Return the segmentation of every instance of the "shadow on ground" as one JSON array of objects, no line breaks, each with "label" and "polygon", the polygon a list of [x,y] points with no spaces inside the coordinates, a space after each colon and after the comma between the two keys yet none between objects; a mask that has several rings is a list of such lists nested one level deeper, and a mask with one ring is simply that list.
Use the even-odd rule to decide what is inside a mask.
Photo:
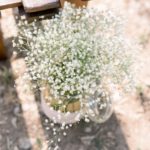
[{"label": "shadow on ground", "polygon": [[[70,127],[70,125],[66,125],[64,129],[59,129],[62,127],[59,125],[54,125],[53,127],[53,124],[44,114],[40,113],[41,118],[41,122],[45,131],[45,135],[47,138],[50,147],[55,147],[58,143],[60,150],[110,150],[129,150],[125,137],[120,125],[119,121],[114,112],[113,114],[109,120],[102,124],[97,124],[93,122],[87,123],[83,120],[78,123],[77,123]],[[53,129],[55,128],[56,130],[56,135],[53,134]],[[63,133],[67,133],[66,137]],[[60,138],[61,142],[58,141]],[[49,125],[52,123],[52,126]],[[50,142],[54,141],[54,143]]]},{"label": "shadow on ground", "polygon": [[13,150],[20,147],[20,149],[24,147],[31,147],[31,144],[29,140],[28,139],[28,135],[27,131],[26,124],[23,117],[21,105],[19,100],[17,96],[17,93],[14,87],[14,82],[10,65],[9,60],[5,60],[7,61],[0,61],[0,150]]}]

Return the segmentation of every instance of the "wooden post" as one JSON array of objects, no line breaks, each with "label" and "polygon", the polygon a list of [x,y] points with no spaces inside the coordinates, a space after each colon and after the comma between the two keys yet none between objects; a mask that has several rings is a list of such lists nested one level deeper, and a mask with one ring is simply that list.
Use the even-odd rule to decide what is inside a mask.
[{"label": "wooden post", "polygon": [[0,10],[10,8],[17,7],[22,5],[22,0],[0,0]]},{"label": "wooden post", "polygon": [[76,5],[76,7],[80,7],[87,6],[88,0],[60,0],[61,6],[62,7],[64,7],[64,2],[67,1]]},{"label": "wooden post", "polygon": [[1,27],[0,30],[0,61],[2,59],[6,59],[7,55],[6,54],[6,50],[4,45],[3,38],[1,30]]}]

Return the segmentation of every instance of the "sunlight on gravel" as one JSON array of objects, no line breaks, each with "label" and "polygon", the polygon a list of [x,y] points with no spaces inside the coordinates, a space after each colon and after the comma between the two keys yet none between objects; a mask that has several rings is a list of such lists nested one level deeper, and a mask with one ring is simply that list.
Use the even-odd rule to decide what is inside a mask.
[{"label": "sunlight on gravel", "polygon": [[[140,82],[135,93],[130,93],[126,98],[119,101],[115,101],[114,106],[114,113],[108,121],[102,125],[90,123],[89,125],[84,123],[76,124],[72,127],[67,127],[67,136],[65,131],[60,134],[61,142],[57,139],[60,144],[61,150],[134,150],[149,150],[150,130],[150,53],[150,0],[107,0],[103,1],[99,0],[91,0],[88,6],[95,6],[102,9],[108,6],[121,13],[124,14],[127,19],[127,23],[125,28],[127,36],[131,39],[135,39],[141,48],[138,65],[142,65],[138,76]],[[53,136],[53,125],[50,120],[45,117],[41,111],[39,100],[29,91],[28,95],[23,89],[21,83],[25,84],[21,78],[18,78],[23,74],[25,67],[24,59],[17,59],[14,53],[11,57],[10,62],[0,62],[0,150],[20,150],[21,148],[27,150],[32,148],[34,150],[47,150],[47,144]],[[10,52],[12,52],[11,39],[16,33],[16,29],[14,17],[12,14],[12,9],[2,10],[1,26],[4,33],[5,42]],[[15,86],[15,78],[17,85]]]}]

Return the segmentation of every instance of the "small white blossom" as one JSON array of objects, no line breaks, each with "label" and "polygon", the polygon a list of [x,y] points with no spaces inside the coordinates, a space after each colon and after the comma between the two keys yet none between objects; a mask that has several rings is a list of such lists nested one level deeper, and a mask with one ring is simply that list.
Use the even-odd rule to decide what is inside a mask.
[{"label": "small white blossom", "polygon": [[18,48],[26,54],[25,60],[32,80],[37,81],[39,87],[43,87],[46,83],[50,88],[50,92],[55,98],[60,99],[60,97],[65,97],[68,99],[75,97],[79,99],[82,99],[86,93],[93,94],[98,82],[102,88],[110,84],[122,84],[124,80],[128,81],[127,86],[131,82],[132,62],[132,57],[130,48],[120,30],[122,25],[120,17],[116,16],[112,11],[101,11],[97,9],[89,8],[76,8],[67,2],[64,8],[61,13],[60,13],[51,19],[42,20],[41,23],[35,21],[29,24],[25,19],[20,21],[18,25],[19,29],[18,34],[18,43],[13,42],[13,46]]}]

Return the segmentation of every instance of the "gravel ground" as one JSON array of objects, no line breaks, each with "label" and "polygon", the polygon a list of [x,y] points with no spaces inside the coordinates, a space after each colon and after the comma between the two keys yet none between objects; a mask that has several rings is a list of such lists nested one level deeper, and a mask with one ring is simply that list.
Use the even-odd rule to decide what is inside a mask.
[{"label": "gravel ground", "polygon": [[[107,0],[103,2],[99,0],[92,0],[90,5],[96,4],[100,8],[104,3],[112,7],[120,8],[121,11],[125,13],[128,19],[128,23],[126,29],[127,34],[131,39],[134,38],[141,44],[142,49],[139,57],[143,63],[142,67],[139,73],[139,78],[141,82],[140,86],[135,94],[131,93],[125,100],[115,102],[114,107],[114,113],[110,119],[105,123],[100,125],[92,123],[92,122],[88,124],[83,122],[74,125],[65,131],[61,131],[59,136],[54,136],[52,131],[53,127],[50,125],[50,121],[44,116],[40,110],[39,104],[39,100],[37,99],[33,107],[37,107],[39,109],[37,110],[33,108],[36,112],[36,117],[40,120],[38,122],[33,120],[32,113],[24,114],[24,108],[30,105],[27,100],[25,103],[20,99],[18,91],[14,86],[14,78],[13,76],[14,72],[12,67],[15,60],[13,55],[10,60],[6,62],[0,62],[0,150],[19,150],[23,149],[46,150],[44,146],[46,141],[49,141],[53,138],[59,142],[59,138],[61,139],[60,146],[61,150],[135,150],[149,150],[150,128],[150,71],[149,67],[150,63],[150,0],[115,0],[113,1]],[[14,34],[16,34],[16,30],[14,18],[12,15],[12,10],[9,9],[2,12],[2,17],[1,24],[5,39],[5,42],[11,53],[12,51],[11,44],[11,39]],[[37,134],[43,130],[44,132],[45,141],[42,134]],[[21,66],[19,61],[14,64]],[[63,136],[64,132],[67,132],[67,136]],[[55,128],[59,128],[58,124]]]}]

